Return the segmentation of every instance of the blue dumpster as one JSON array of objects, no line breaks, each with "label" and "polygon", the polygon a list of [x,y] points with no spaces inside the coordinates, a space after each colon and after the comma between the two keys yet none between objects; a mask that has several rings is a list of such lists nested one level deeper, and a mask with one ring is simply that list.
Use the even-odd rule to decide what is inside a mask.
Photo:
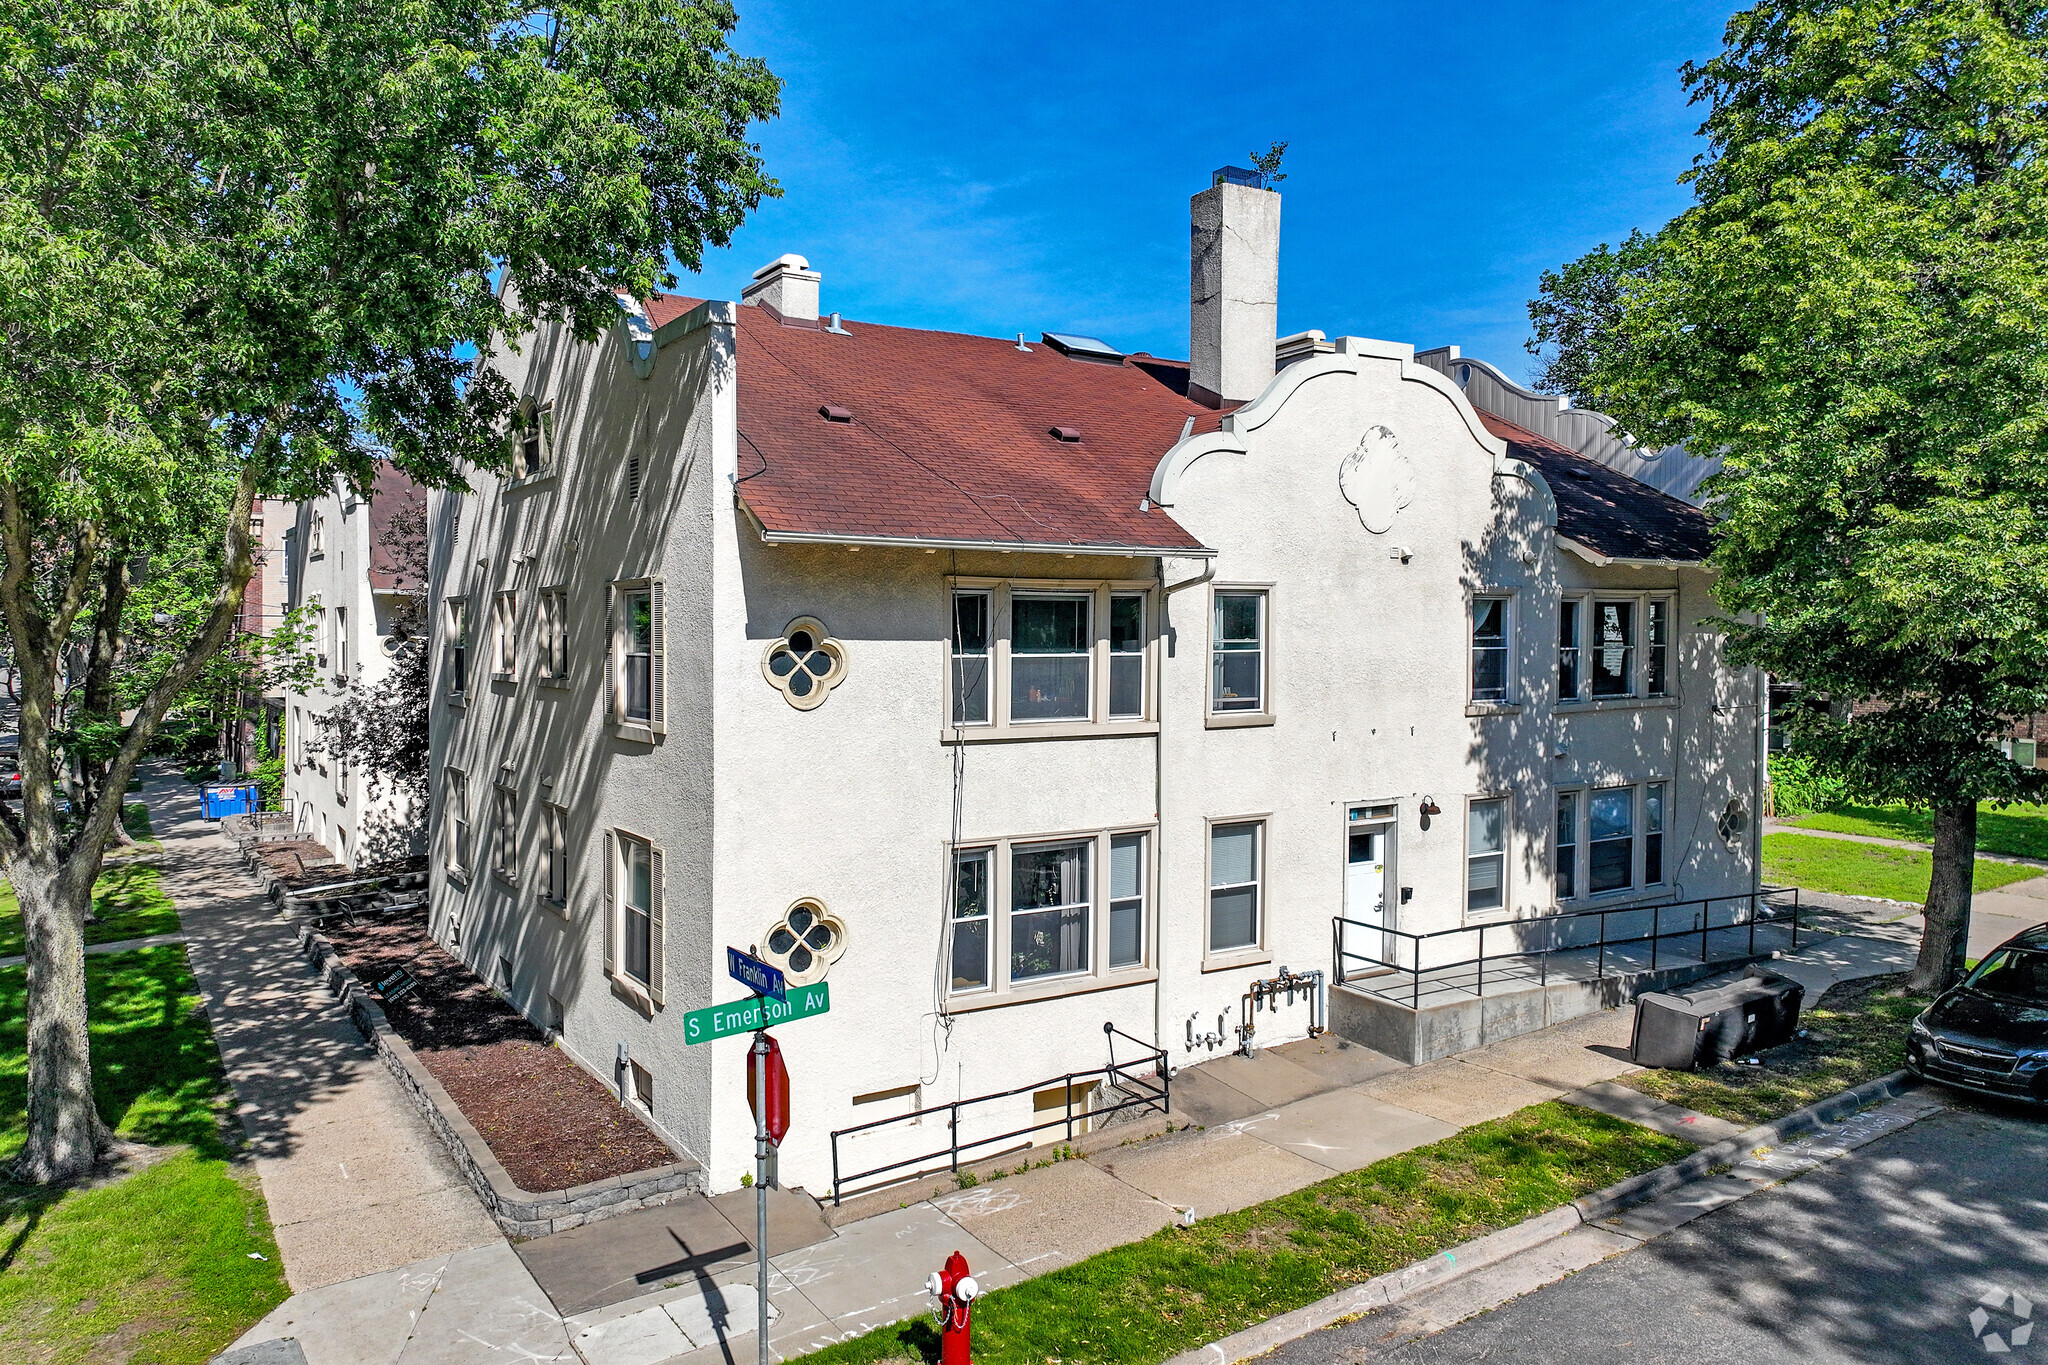
[{"label": "blue dumpster", "polygon": [[253,813],[257,809],[260,798],[260,787],[252,783],[237,785],[207,785],[202,787],[202,808],[204,819],[220,819],[230,815]]}]

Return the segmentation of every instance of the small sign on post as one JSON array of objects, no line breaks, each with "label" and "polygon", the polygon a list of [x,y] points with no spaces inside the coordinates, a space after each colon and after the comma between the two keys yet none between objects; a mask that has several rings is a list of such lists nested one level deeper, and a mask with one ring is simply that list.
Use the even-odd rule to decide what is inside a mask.
[{"label": "small sign on post", "polygon": [[729,976],[757,994],[781,1001],[786,998],[786,987],[784,975],[778,968],[736,948],[727,947]]}]

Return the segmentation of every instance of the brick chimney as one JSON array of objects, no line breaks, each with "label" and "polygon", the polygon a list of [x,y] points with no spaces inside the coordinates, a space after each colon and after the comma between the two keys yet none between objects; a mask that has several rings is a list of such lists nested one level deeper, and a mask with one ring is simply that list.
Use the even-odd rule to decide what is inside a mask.
[{"label": "brick chimney", "polygon": [[815,325],[819,318],[820,288],[821,274],[810,269],[806,258],[796,254],[785,254],[753,273],[753,282],[742,291],[742,305],[766,304],[780,319],[789,323]]},{"label": "brick chimney", "polygon": [[1190,396],[1212,407],[1255,398],[1275,375],[1280,194],[1264,187],[1264,177],[1256,172],[1228,166],[1214,173],[1212,186],[1191,198],[1191,283]]}]

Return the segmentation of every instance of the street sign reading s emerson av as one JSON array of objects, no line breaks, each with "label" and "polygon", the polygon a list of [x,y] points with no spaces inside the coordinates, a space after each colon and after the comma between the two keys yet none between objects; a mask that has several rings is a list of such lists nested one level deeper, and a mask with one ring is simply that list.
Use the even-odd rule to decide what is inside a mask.
[{"label": "street sign reading s emerson av", "polygon": [[762,997],[688,1011],[683,1017],[685,1042],[691,1044],[707,1042],[723,1037],[754,1031],[826,1012],[830,1007],[828,983],[820,982],[812,985],[790,988],[784,1000]]},{"label": "street sign reading s emerson av", "polygon": [[758,994],[781,1000],[787,995],[784,975],[778,968],[736,948],[728,947],[728,971],[730,976]]}]

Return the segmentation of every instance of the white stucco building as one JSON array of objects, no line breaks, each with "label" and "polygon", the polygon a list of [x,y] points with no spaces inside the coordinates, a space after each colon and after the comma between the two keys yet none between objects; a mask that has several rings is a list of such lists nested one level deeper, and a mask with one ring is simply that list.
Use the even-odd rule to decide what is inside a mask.
[{"label": "white stucco building", "polygon": [[423,819],[409,801],[319,747],[319,719],[339,701],[341,681],[356,689],[376,687],[390,669],[396,612],[422,589],[417,562],[422,546],[402,553],[393,536],[402,535],[407,508],[417,523],[423,504],[423,490],[403,473],[384,465],[368,500],[345,488],[297,505],[295,519],[284,536],[285,586],[290,608],[305,611],[319,682],[307,691],[289,690],[283,698],[286,754],[283,808],[293,815],[296,829],[323,844],[342,862],[353,867],[415,855],[425,846]]},{"label": "white stucco building", "polygon": [[[1105,1022],[1190,1064],[1253,979],[1333,965],[1333,923],[1420,931],[1752,890],[1755,837],[1716,816],[1757,800],[1757,679],[1725,668],[1708,629],[1707,522],[1696,510],[1485,410],[1405,344],[1313,333],[1275,340],[1279,196],[1254,184],[1219,183],[1193,199],[1192,363],[1121,354],[1087,337],[999,340],[820,318],[820,275],[798,256],[770,263],[738,303],[657,296],[592,346],[549,329],[490,359],[526,398],[514,474],[430,499],[436,637],[433,930],[594,1071],[620,1084],[723,1190],[752,1168],[742,1039],[686,1044],[681,1013],[746,995],[725,973],[725,947],[782,946],[790,914],[835,925],[831,1014],[778,1028],[796,1090],[783,1179],[829,1190],[832,1130],[1102,1065]],[[848,1139],[841,1160],[870,1166],[946,1142],[935,1129]],[[1262,1045],[1303,1035],[1310,1014],[1302,1002],[1258,1015]]]}]

